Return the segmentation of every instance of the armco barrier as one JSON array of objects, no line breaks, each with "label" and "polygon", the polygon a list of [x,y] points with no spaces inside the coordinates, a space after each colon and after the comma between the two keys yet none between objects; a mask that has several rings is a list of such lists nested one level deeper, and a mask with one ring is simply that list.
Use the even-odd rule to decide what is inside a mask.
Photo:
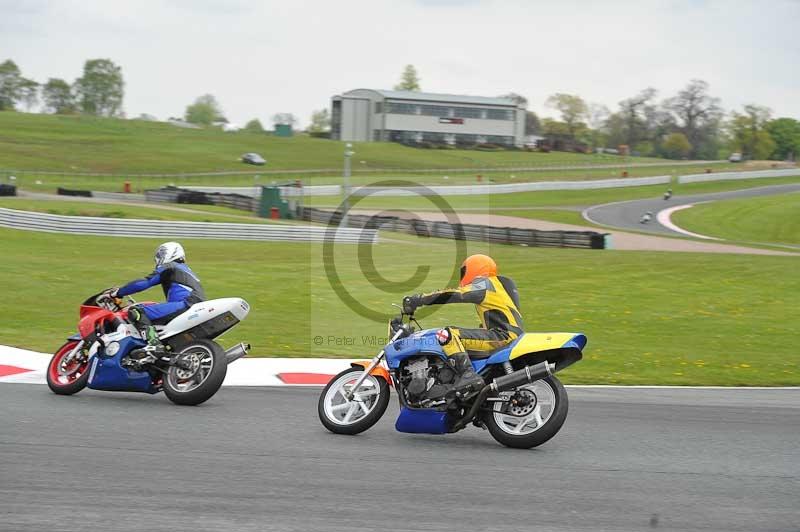
[{"label": "armco barrier", "polygon": [[[545,231],[507,227],[499,227],[470,224],[451,224],[447,222],[439,222],[391,217],[356,215],[350,214],[348,218],[348,226],[384,230],[425,236],[486,242],[537,247],[559,247],[601,249],[605,248],[605,234],[589,231]],[[334,212],[311,208],[303,208],[302,220],[327,224],[340,215]]]},{"label": "armco barrier", "polygon": [[341,243],[373,243],[377,241],[377,229],[339,228],[330,236],[326,227],[262,224],[139,220],[54,215],[0,208],[0,226],[24,230],[104,236],[183,238],[272,241],[286,241],[319,242],[331,237]]},{"label": "armco barrier", "polygon": [[[486,185],[464,185],[405,187],[392,188],[372,187],[354,187],[352,194],[356,196],[389,196],[438,195],[442,196],[504,194],[522,192],[564,190],[583,190],[666,184],[671,180],[671,176],[654,176],[639,178],[628,178],[582,181],[551,181]],[[313,191],[306,194],[313,195]]]},{"label": "armco barrier", "polygon": [[[382,196],[440,195],[440,196],[503,194],[518,192],[561,190],[582,190],[667,184],[671,181],[671,176],[652,176],[639,178],[620,178],[601,180],[575,181],[549,181],[487,185],[458,185],[394,187],[389,188],[360,186],[351,188],[353,196],[375,195]],[[308,196],[340,196],[343,188],[339,185],[312,185],[300,188],[296,187],[280,187],[283,197]],[[234,193],[258,197],[261,187],[216,187],[188,186],[184,189],[210,193]],[[419,178],[385,178],[395,181],[407,181],[413,183]]]},{"label": "armco barrier", "polygon": [[726,172],[716,173],[696,174],[679,176],[678,181],[680,184],[723,180],[734,180],[779,177],[785,177],[800,176],[800,168],[791,168],[789,169],[783,169],[756,171]]}]

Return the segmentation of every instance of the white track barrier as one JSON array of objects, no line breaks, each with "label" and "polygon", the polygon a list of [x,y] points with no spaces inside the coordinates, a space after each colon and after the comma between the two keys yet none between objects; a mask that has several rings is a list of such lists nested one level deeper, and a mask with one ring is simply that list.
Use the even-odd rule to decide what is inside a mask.
[{"label": "white track barrier", "polygon": [[16,229],[56,233],[63,233],[104,236],[182,238],[270,241],[322,242],[327,238],[332,238],[338,243],[366,243],[371,244],[377,242],[378,232],[374,229],[337,228],[328,233],[329,229],[325,227],[307,225],[298,225],[247,223],[225,223],[145,220],[65,216],[0,208],[0,226]]},{"label": "white track barrier", "polygon": [[678,177],[678,183],[682,184],[689,183],[729,180],[755,179],[760,178],[800,176],[800,168],[792,168],[788,169],[771,170],[755,171],[727,172],[716,173],[683,175]]},{"label": "white track barrier", "polygon": [[[548,181],[504,184],[423,186],[395,187],[390,188],[362,186],[351,188],[353,196],[391,196],[438,195],[442,196],[506,194],[520,192],[564,190],[583,190],[626,187],[669,184],[671,176],[652,176],[639,178],[620,178],[601,180],[575,181]],[[343,188],[339,185],[313,185],[300,188],[294,187],[280,187],[283,197],[312,196],[340,196]],[[184,189],[210,193],[232,193],[259,197],[261,187],[223,187],[185,186]],[[417,178],[386,178],[396,181],[416,182]]]}]

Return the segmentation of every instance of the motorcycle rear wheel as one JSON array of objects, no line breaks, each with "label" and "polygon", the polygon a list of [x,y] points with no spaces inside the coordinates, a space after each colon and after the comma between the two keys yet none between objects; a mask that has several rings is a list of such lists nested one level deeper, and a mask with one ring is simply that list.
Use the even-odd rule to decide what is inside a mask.
[{"label": "motorcycle rear wheel", "polygon": [[364,368],[349,368],[339,373],[326,385],[321,394],[318,403],[318,411],[319,419],[326,428],[335,434],[354,435],[371,428],[382,416],[385,412],[389,402],[390,395],[388,383],[382,378],[374,375],[368,375],[362,384],[352,400],[348,401],[344,395],[350,390],[355,382],[364,372]]},{"label": "motorcycle rear wheel", "polygon": [[532,393],[536,400],[534,404],[530,405],[529,411],[518,407],[517,415],[510,415],[502,412],[503,404],[498,402],[492,403],[492,409],[485,415],[484,420],[489,431],[498,442],[509,447],[526,449],[538,446],[548,441],[560,430],[566,419],[568,411],[568,398],[566,390],[562,384],[556,377],[551,375],[543,379],[521,386],[516,389]]},{"label": "motorcycle rear wheel", "polygon": [[201,339],[192,341],[182,346],[178,351],[178,355],[191,364],[191,369],[184,369],[171,365],[162,379],[164,393],[173,402],[180,405],[198,405],[210,399],[220,388],[225,378],[227,371],[227,362],[224,351],[220,345],[210,340]]},{"label": "motorcycle rear wheel", "polygon": [[71,395],[80,391],[86,387],[89,379],[88,360],[80,361],[73,360],[67,363],[64,360],[74,348],[78,345],[78,341],[68,341],[55,352],[48,365],[46,373],[46,380],[49,388],[55,393],[61,395]]}]

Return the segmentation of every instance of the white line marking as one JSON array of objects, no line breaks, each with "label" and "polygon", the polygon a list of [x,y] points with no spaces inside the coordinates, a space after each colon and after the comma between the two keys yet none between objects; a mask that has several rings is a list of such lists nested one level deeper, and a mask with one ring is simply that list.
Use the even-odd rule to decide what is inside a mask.
[{"label": "white line marking", "polygon": [[672,207],[662,210],[657,213],[657,221],[665,227],[671,230],[691,237],[710,240],[721,240],[721,239],[691,232],[681,228],[674,224],[671,220],[672,213],[680,210],[684,210],[692,207],[696,204],[686,204]]}]

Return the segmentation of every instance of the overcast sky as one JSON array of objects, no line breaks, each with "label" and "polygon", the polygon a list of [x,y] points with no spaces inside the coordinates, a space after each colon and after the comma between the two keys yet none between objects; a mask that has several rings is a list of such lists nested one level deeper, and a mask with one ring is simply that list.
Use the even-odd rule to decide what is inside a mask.
[{"label": "overcast sky", "polygon": [[615,109],[617,102],[649,86],[659,89],[659,98],[671,96],[692,78],[704,79],[728,111],[750,102],[770,106],[775,116],[800,117],[800,40],[797,35],[800,19],[800,0],[665,0],[661,1],[409,0],[302,1],[298,0],[140,0],[133,2],[102,0],[0,0],[0,62],[11,57],[26,75],[42,83],[52,76],[74,81],[87,58],[109,58],[122,67],[125,83],[124,109],[129,117],[148,112],[160,118],[182,115],[186,106],[202,93],[216,96],[229,120],[241,124],[257,116],[267,125],[275,112],[292,112],[306,125],[312,110],[330,106],[330,96],[355,88],[393,88],[405,64],[417,66],[423,91],[489,96],[515,91],[530,99],[529,107],[544,117],[555,113],[544,106],[547,96],[556,92],[572,93]]}]

